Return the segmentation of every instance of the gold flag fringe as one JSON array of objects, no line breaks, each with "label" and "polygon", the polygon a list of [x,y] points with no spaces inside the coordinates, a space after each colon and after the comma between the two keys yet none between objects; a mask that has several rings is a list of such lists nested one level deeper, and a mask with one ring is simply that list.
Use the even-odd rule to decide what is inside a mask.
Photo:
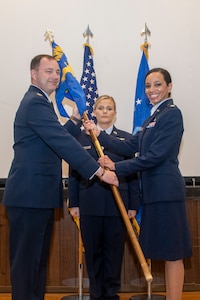
[{"label": "gold flag fringe", "polygon": [[88,46],[90,49],[90,53],[91,51],[92,56],[94,56],[94,52],[90,44],[86,43],[82,45],[84,46],[82,47]]},{"label": "gold flag fringe", "polygon": [[149,55],[148,54],[148,48],[150,47],[150,43],[146,42],[145,43],[141,45],[141,50],[143,50],[147,60],[148,60]]}]

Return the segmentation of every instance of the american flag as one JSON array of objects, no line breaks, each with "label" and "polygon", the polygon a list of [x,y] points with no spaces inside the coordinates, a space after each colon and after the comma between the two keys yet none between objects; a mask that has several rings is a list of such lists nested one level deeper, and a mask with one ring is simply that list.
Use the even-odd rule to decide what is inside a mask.
[{"label": "american flag", "polygon": [[84,47],[84,56],[83,71],[82,76],[80,82],[82,88],[86,96],[86,112],[88,116],[88,118],[94,120],[95,122],[95,118],[93,115],[93,106],[95,102],[98,97],[98,91],[97,87],[96,76],[94,68],[93,57],[93,50],[89,44],[85,44]]}]

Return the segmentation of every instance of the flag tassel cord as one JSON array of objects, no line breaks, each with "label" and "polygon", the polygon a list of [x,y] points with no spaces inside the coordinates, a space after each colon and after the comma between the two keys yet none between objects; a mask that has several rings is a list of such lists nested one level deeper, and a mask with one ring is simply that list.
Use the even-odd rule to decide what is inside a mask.
[{"label": "flag tassel cord", "polygon": [[[123,202],[121,196],[117,187],[113,185],[110,185],[113,194],[121,214],[127,230],[133,247],[134,248],[141,266],[146,280],[148,282],[152,282],[153,278],[148,265],[141,248],[128,216]],[[101,147],[99,142],[92,128],[89,132],[94,145],[96,149],[99,156],[99,157],[103,157],[105,155],[104,154]],[[84,121],[85,121],[89,120],[87,115],[84,111],[83,116]]]}]

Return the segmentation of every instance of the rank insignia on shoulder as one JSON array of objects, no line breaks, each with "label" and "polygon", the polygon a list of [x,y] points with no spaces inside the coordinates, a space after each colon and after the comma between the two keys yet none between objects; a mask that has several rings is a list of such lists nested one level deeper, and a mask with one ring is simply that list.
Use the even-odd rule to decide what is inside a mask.
[{"label": "rank insignia on shoulder", "polygon": [[35,93],[39,96],[44,96],[40,93]]},{"label": "rank insignia on shoulder", "polygon": [[171,104],[170,107],[175,107],[175,105],[173,104]]}]

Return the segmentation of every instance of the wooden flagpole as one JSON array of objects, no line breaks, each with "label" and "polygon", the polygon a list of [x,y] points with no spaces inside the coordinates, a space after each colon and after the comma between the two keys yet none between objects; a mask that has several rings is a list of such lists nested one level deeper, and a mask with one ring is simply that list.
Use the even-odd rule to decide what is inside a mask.
[{"label": "wooden flagpole", "polygon": [[[113,185],[110,185],[112,191],[117,204],[121,214],[127,230],[133,247],[134,248],[141,266],[143,270],[144,275],[147,282],[152,282],[153,278],[149,269],[148,265],[141,248],[137,238],[134,231],[130,220],[128,216],[123,202],[121,196],[117,187]],[[99,142],[93,130],[89,130],[91,138],[95,147],[99,157],[103,157],[104,155],[103,151]],[[84,111],[83,116],[84,121],[85,121],[89,120],[87,115]]]}]

